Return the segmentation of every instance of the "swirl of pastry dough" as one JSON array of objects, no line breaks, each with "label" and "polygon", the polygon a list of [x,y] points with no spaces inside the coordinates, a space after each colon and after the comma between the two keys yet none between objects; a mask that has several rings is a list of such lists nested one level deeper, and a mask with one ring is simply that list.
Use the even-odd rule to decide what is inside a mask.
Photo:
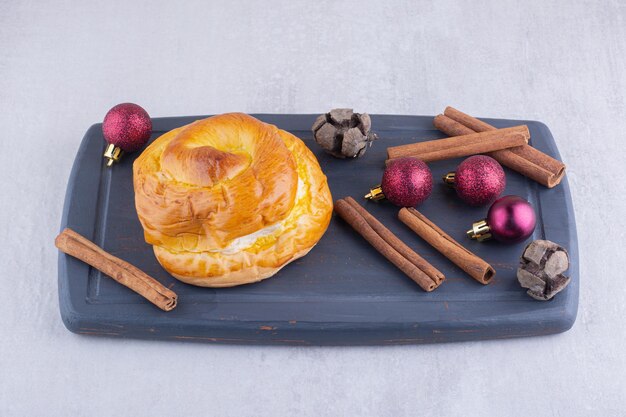
[{"label": "swirl of pastry dough", "polygon": [[316,244],[327,228],[332,211],[332,201],[326,180],[315,158],[303,142],[289,133],[244,114],[234,113],[207,118],[165,133],[146,148],[133,164],[136,209],[143,228],[146,241],[153,246],[156,257],[164,268],[177,278],[192,284],[204,286],[229,286],[252,282],[271,276],[287,263],[304,255]]}]

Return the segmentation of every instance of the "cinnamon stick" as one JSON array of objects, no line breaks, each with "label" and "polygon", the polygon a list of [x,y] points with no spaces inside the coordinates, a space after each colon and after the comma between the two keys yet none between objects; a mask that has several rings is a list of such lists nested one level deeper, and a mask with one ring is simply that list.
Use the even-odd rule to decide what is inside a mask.
[{"label": "cinnamon stick", "polygon": [[349,198],[345,200],[341,199],[335,202],[334,209],[339,216],[343,219],[356,231],[368,241],[374,248],[415,282],[425,291],[430,292],[437,288],[445,278],[443,274],[414,252],[382,224],[372,216],[353,199]]},{"label": "cinnamon stick", "polygon": [[403,157],[415,157],[427,162],[466,156],[494,151],[519,146],[527,143],[530,136],[527,126],[517,126],[511,128],[501,129],[446,138],[392,147],[387,148],[388,158],[387,163],[391,160]]},{"label": "cinnamon stick", "polygon": [[[518,147],[494,151],[487,154],[502,164],[547,187],[551,188],[559,184],[564,176],[566,167],[562,162],[526,144]],[[435,117],[434,124],[441,131],[449,135],[466,135],[472,132],[481,132],[498,130],[495,127],[451,107],[447,107],[442,115]]]},{"label": "cinnamon stick", "polygon": [[454,120],[443,114],[438,114],[433,120],[433,124],[437,129],[450,136],[459,136],[471,134],[477,132],[470,128]]},{"label": "cinnamon stick", "polygon": [[461,245],[456,241],[414,208],[403,208],[399,211],[398,218],[423,239],[480,283],[487,285],[495,275],[495,270],[486,262]]},{"label": "cinnamon stick", "polygon": [[58,249],[67,254],[75,257],[106,274],[118,282],[139,294],[164,311],[171,311],[177,305],[177,294],[165,287],[156,280],[134,266],[110,254],[83,236],[66,227],[55,239],[55,244]]},{"label": "cinnamon stick", "polygon": [[344,200],[353,207],[357,211],[376,233],[380,236],[399,253],[416,266],[427,275],[438,285],[445,279],[445,276],[437,269],[409,247],[364,208],[355,200],[351,197],[348,197]]},{"label": "cinnamon stick", "polygon": [[493,126],[489,124],[471,116],[460,111],[448,105],[444,111],[444,115],[461,124],[465,126],[475,132],[482,132],[492,130],[498,130]]},{"label": "cinnamon stick", "polygon": [[[492,157],[502,164],[550,188],[552,188],[560,182],[565,172],[565,165],[561,162],[541,152],[529,145],[521,146],[488,153],[488,155]],[[450,135],[465,135],[475,131],[452,119],[442,114],[435,117],[433,122],[434,126],[443,132]],[[475,118],[476,121],[467,122],[476,128],[484,128],[489,125]],[[461,120],[466,121],[469,116],[462,114],[467,117],[457,117]]]}]

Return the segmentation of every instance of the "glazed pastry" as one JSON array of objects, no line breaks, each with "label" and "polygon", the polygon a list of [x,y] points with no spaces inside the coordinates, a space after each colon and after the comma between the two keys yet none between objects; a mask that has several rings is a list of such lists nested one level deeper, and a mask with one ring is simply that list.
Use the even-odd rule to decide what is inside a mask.
[{"label": "glazed pastry", "polygon": [[180,280],[190,284],[209,287],[233,286],[257,281],[270,277],[288,263],[307,254],[327,230],[332,211],[332,199],[326,179],[315,157],[301,140],[289,133],[244,114],[231,113],[200,120],[166,133],[150,144],[134,162],[133,171],[136,209],[143,228],[146,242],[152,245],[157,259],[166,270]]}]

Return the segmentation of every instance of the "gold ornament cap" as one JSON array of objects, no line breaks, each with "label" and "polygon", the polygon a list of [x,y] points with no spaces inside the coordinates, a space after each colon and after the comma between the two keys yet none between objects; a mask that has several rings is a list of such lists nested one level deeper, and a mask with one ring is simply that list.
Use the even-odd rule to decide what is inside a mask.
[{"label": "gold ornament cap", "polygon": [[442,177],[443,181],[449,186],[453,187],[455,184],[456,175],[455,172],[450,172],[448,173]]},{"label": "gold ornament cap", "polygon": [[490,239],[492,236],[490,228],[487,223],[485,219],[479,221],[472,224],[472,228],[466,232],[467,236],[480,242]]},{"label": "gold ornament cap", "polygon": [[365,198],[372,201],[378,201],[384,199],[385,197],[381,187],[381,185],[376,185],[375,187],[371,188],[369,193],[364,196],[364,198]]},{"label": "gold ornament cap", "polygon": [[113,163],[118,162],[121,158],[124,152],[121,148],[113,144],[108,144],[104,153],[103,156],[108,159],[107,162],[107,166],[109,167],[113,165]]}]

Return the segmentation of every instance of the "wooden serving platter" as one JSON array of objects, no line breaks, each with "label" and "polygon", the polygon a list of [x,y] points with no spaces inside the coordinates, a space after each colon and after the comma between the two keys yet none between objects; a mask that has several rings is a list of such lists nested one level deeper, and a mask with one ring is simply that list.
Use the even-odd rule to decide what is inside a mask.
[{"label": "wooden serving platter", "polygon": [[[224,289],[197,288],[177,281],[159,266],[149,245],[144,242],[142,229],[135,212],[132,179],[132,163],[136,154],[125,155],[121,163],[107,169],[102,155],[105,146],[100,124],[93,125],[87,132],[78,151],[68,183],[61,228],[71,227],[113,254],[135,265],[179,293],[179,307],[168,313],[161,311],[139,296],[76,259],[60,253],[58,273],[60,310],[63,321],[70,331],[82,334],[153,339],[188,340],[228,343],[308,345],[402,344],[444,342],[543,335],[567,331],[575,322],[579,293],[578,250],[574,215],[567,178],[555,189],[548,189],[506,168],[507,182],[505,193],[525,197],[536,208],[538,223],[532,239],[549,239],[567,248],[571,258],[571,284],[550,302],[532,300],[517,283],[516,272],[519,257],[526,243],[514,245],[471,241],[464,235],[472,222],[485,217],[487,208],[472,208],[465,205],[440,181],[440,177],[457,166],[461,159],[429,163],[436,181],[432,196],[418,209],[453,237],[493,265],[498,273],[489,286],[479,284],[415,235],[396,218],[398,209],[388,203],[367,202],[361,198],[370,187],[380,182],[388,146],[438,138],[445,136],[432,127],[432,117],[372,115],[373,128],[381,138],[358,160],[339,160],[327,155],[313,142],[310,128],[316,115],[259,115],[255,117],[289,131],[303,139],[316,155],[328,179],[334,199],[353,196],[403,240],[446,275],[446,281],[434,292],[426,293],[381,256],[340,219],[334,216],[325,236],[307,256],[285,267],[274,277],[256,284]],[[527,123],[531,133],[531,144],[542,151],[560,159],[550,131],[544,124],[534,121],[485,119],[489,123],[501,128]],[[206,116],[153,119],[153,139],[170,130]]]}]

